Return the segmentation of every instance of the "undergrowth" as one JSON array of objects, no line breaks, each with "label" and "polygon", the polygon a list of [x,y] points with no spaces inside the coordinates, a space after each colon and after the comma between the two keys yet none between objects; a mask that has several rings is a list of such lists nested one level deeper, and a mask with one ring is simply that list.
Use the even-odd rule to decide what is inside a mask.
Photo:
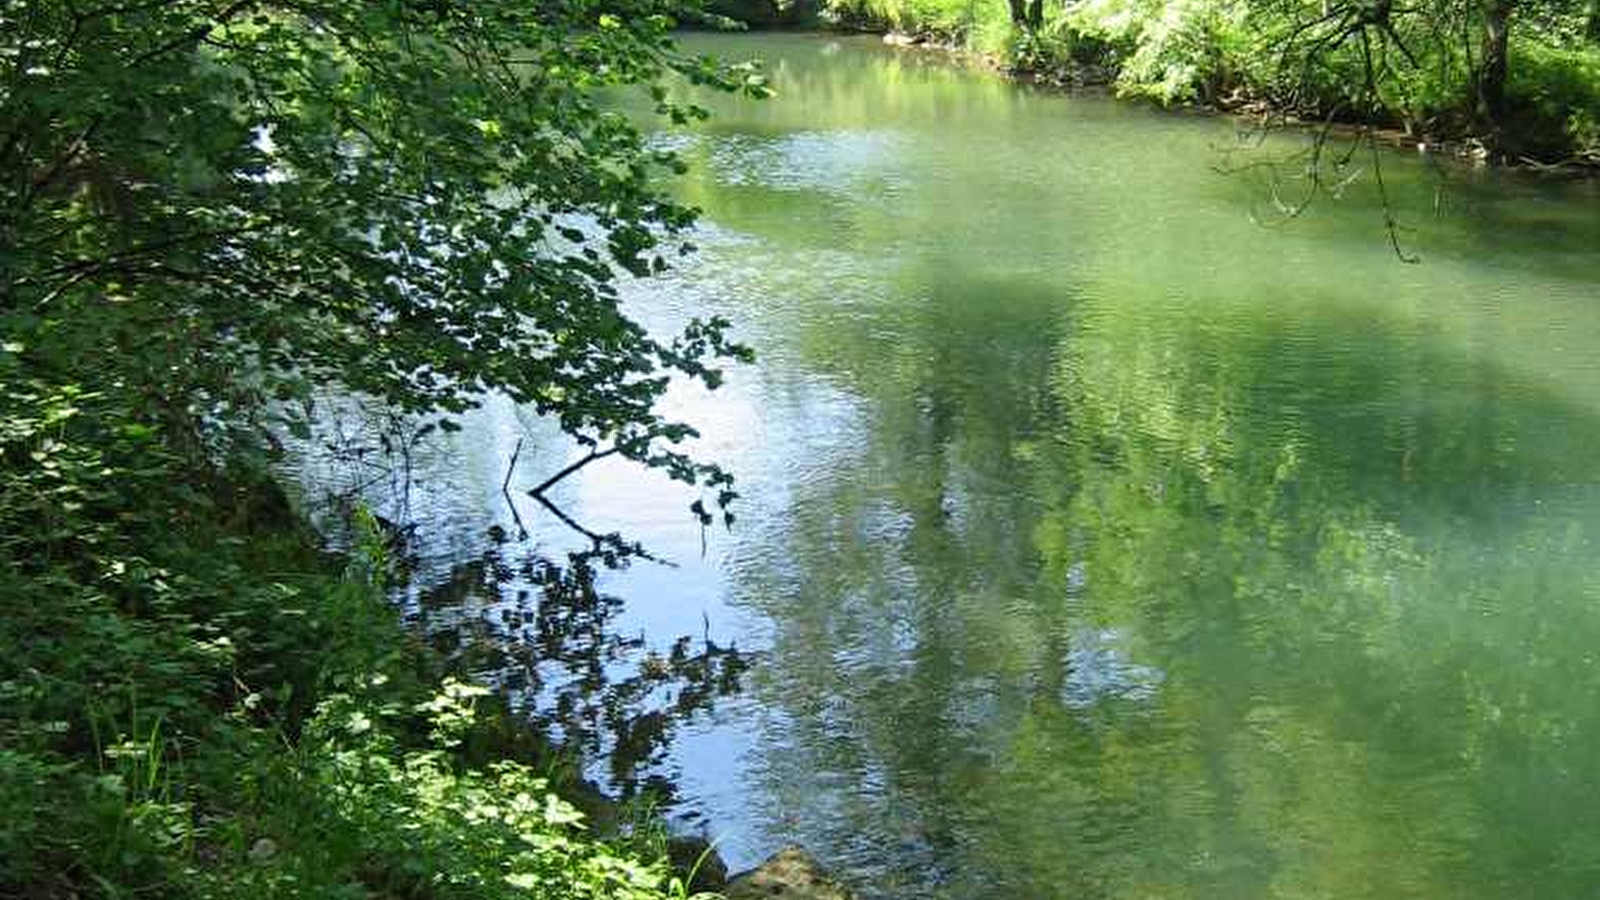
[{"label": "undergrowth", "polygon": [[[1086,0],[1046,5],[1042,24],[1032,30],[1015,25],[1006,0],[832,0],[826,15],[857,26],[897,31],[976,51],[1015,71],[1067,81],[1107,81],[1122,95],[1169,105],[1199,103],[1233,107],[1271,99],[1281,75],[1283,41],[1300,22],[1316,17],[1290,3],[1279,5],[1232,0]],[[1505,134],[1517,153],[1543,159],[1600,156],[1600,43],[1571,35],[1571,15],[1536,22],[1536,6],[1520,24],[1511,45],[1508,90],[1511,112]],[[1363,112],[1419,135],[1462,137],[1473,133],[1471,49],[1439,40],[1422,25],[1402,25],[1413,60],[1386,66],[1377,86],[1377,109]],[[1300,109],[1281,110],[1316,118],[1358,102],[1362,84],[1359,52],[1353,42],[1327,54],[1307,77]]]},{"label": "undergrowth", "polygon": [[126,403],[87,391],[22,380],[0,355],[0,383],[12,400],[0,414],[0,659],[0,896],[22,898],[605,898],[659,900],[690,894],[665,863],[661,837],[606,840],[552,786],[552,768],[479,687],[447,678],[401,626],[382,589],[383,549],[370,522],[358,552],[339,559],[319,553],[269,482],[242,469],[183,469]]}]

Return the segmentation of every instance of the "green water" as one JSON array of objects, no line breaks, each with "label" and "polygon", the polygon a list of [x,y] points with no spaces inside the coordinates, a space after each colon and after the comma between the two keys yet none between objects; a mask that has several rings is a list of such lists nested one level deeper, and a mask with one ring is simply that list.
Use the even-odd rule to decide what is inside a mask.
[{"label": "green water", "polygon": [[[1033,91],[865,39],[795,36],[694,37],[697,49],[767,59],[779,96],[764,103],[710,97],[711,123],[662,138],[693,165],[680,191],[707,212],[701,254],[670,280],[630,288],[631,302],[652,322],[715,310],[731,317],[762,358],[715,395],[676,395],[673,410],[703,425],[702,451],[733,466],[747,495],[735,531],[700,537],[675,490],[623,466],[595,466],[566,489],[565,508],[591,527],[620,528],[681,563],[676,569],[640,565],[608,582],[629,604],[627,624],[653,636],[706,632],[759,652],[740,694],[685,722],[658,766],[681,787],[679,809],[703,824],[738,865],[798,840],[874,899],[1219,898],[1530,898],[1593,898],[1600,890],[1600,663],[1600,195],[1595,186],[1449,168],[1444,181],[1412,156],[1390,155],[1385,167],[1416,266],[1396,261],[1369,176],[1282,228],[1260,224],[1272,205],[1262,179],[1216,171],[1234,135],[1229,121]],[[447,465],[470,489],[439,489],[467,534],[492,506],[514,435],[541,427],[520,411],[490,406]],[[547,547],[561,544],[561,525],[530,522]],[[566,448],[553,440],[533,467],[558,465]]]}]

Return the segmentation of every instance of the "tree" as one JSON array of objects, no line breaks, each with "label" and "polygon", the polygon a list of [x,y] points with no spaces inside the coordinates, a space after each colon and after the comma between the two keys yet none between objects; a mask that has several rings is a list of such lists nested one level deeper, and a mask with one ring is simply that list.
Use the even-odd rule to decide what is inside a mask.
[{"label": "tree", "polygon": [[[1516,151],[1517,136],[1508,132],[1511,111],[1508,96],[1513,20],[1536,6],[1526,0],[1479,0],[1399,5],[1387,1],[1343,0],[1319,3],[1269,0],[1254,4],[1260,21],[1277,23],[1266,28],[1266,43],[1277,47],[1279,95],[1299,111],[1309,105],[1319,113],[1336,104],[1348,104],[1348,111],[1369,120],[1411,107],[1418,111],[1449,104],[1441,98],[1450,97],[1463,110],[1474,133],[1497,156]],[[1570,16],[1558,3],[1544,3],[1548,10]],[[1410,97],[1419,87],[1431,97]]]},{"label": "tree", "polygon": [[1503,131],[1507,114],[1506,90],[1509,64],[1510,21],[1517,0],[1485,0],[1482,7],[1482,33],[1480,59],[1475,82],[1475,110],[1480,126],[1491,143],[1499,147],[1503,142]]},{"label": "tree", "polygon": [[1008,6],[1012,24],[1028,32],[1033,32],[1042,27],[1044,16],[1044,5],[1043,0],[1008,0]]},{"label": "tree", "polygon": [[[721,318],[691,321],[676,337],[656,338],[619,309],[616,279],[662,272],[685,243],[695,212],[659,194],[654,178],[680,164],[649,146],[625,117],[604,107],[599,91],[676,76],[759,94],[759,73],[681,54],[670,39],[672,0],[473,0],[9,0],[0,7],[0,327],[14,377],[57,384],[91,383],[159,431],[168,445],[195,462],[250,445],[277,423],[298,428],[320,389],[356,392],[416,414],[461,412],[483,392],[500,391],[553,417],[580,444],[614,451],[731,496],[729,475],[676,449],[693,429],[658,416],[653,407],[673,375],[718,385],[717,361],[747,357]],[[682,122],[700,111],[671,103],[660,86],[652,88],[659,113]]]}]

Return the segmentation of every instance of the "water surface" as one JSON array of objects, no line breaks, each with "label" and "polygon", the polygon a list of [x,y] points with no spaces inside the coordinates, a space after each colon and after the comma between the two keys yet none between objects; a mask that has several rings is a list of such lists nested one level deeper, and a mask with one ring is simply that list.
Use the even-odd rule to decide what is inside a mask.
[{"label": "water surface", "polygon": [[[1261,225],[1272,205],[1260,178],[1217,172],[1234,130],[1228,121],[1030,90],[865,39],[796,35],[692,38],[696,48],[767,59],[779,96],[764,103],[712,97],[709,124],[661,136],[693,165],[680,194],[707,211],[700,254],[671,278],[628,287],[638,315],[664,328],[690,314],[724,313],[761,355],[718,393],[676,392],[671,406],[705,431],[699,451],[732,467],[745,494],[734,530],[702,533],[684,510],[691,498],[653,475],[606,461],[560,487],[562,508],[591,529],[621,530],[679,566],[641,565],[604,577],[605,590],[627,600],[611,626],[644,641],[607,664],[625,670],[682,633],[755,652],[739,686],[682,721],[652,769],[678,785],[676,813],[709,830],[736,867],[799,841],[873,898],[976,900],[1075,898],[1581,898],[1600,889],[1600,315],[1600,193],[1594,187],[1451,169],[1444,184],[1420,161],[1395,154],[1386,170],[1417,266],[1395,261],[1369,176],[1285,227]],[[423,462],[413,503],[430,521],[426,550],[436,573],[480,557],[490,524],[516,530],[499,490],[512,447],[527,439],[513,483],[531,486],[570,457],[547,423],[493,402]],[[583,542],[531,502],[518,503],[533,544],[550,553]]]}]

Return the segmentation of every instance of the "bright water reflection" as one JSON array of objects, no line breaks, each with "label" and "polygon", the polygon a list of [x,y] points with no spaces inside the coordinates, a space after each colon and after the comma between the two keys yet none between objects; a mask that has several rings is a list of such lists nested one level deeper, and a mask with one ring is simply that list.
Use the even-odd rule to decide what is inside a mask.
[{"label": "bright water reflection", "polygon": [[[628,601],[623,626],[668,641],[685,632],[762,651],[740,694],[680,730],[664,765],[737,865],[796,839],[881,898],[1553,898],[1591,896],[1600,888],[1600,581],[1594,562],[1600,523],[1600,209],[1595,188],[1455,172],[1436,217],[1432,181],[1416,161],[1394,158],[1389,172],[1423,266],[1396,263],[1367,183],[1287,229],[1252,224],[1261,186],[1212,171],[1227,123],[1025,90],[862,40],[781,36],[694,39],[721,54],[767,56],[780,93],[768,104],[714,99],[711,124],[670,138],[695,167],[680,190],[708,213],[701,255],[672,280],[635,286],[631,303],[659,325],[713,310],[734,318],[762,358],[717,395],[677,394],[672,401],[707,432],[702,450],[738,471],[746,499],[736,531],[700,536],[675,489],[623,466],[596,466],[564,488],[566,509],[592,528],[622,528],[682,567],[637,566],[606,583]],[[486,524],[507,521],[498,485],[517,434],[536,438],[518,477],[529,485],[560,464],[565,449],[528,416],[491,404],[432,466],[423,494],[439,520],[436,559],[471,558]],[[571,543],[561,526],[522,507],[543,547]]]}]

